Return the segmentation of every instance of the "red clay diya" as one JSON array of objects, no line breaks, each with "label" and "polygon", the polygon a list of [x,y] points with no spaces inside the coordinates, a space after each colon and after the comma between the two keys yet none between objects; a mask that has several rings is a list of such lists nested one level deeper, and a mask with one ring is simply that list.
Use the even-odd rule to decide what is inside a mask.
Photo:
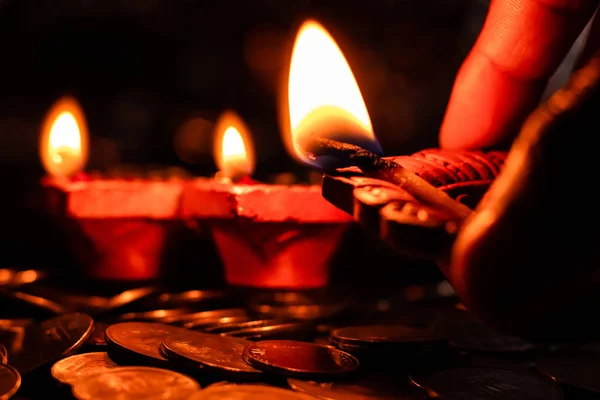
[{"label": "red clay diya", "polygon": [[320,186],[312,185],[225,184],[213,182],[198,181],[185,187],[182,206],[183,218],[209,222],[215,243],[223,263],[227,282],[231,285],[283,289],[305,289],[324,287],[328,282],[330,261],[352,219],[349,215],[338,209],[322,197]]},{"label": "red clay diya", "polygon": [[215,129],[215,158],[220,171],[220,178],[213,181],[199,180],[185,186],[181,211],[184,219],[209,223],[213,238],[224,266],[226,281],[231,285],[251,287],[289,289],[306,289],[324,287],[328,282],[330,261],[337,248],[342,236],[351,223],[349,216],[332,205],[322,197],[320,185],[278,185],[259,183],[249,178],[253,168],[253,150],[249,133],[242,120],[232,112],[225,112]]},{"label": "red clay diya", "polygon": [[259,183],[249,178],[254,166],[252,143],[245,125],[234,113],[226,112],[217,125],[216,158],[220,170],[218,178],[176,179],[164,180],[93,178],[81,173],[87,157],[87,132],[83,113],[74,99],[60,100],[48,114],[41,140],[41,159],[50,177],[41,180],[46,208],[69,236],[69,244],[85,275],[93,279],[119,281],[141,281],[158,279],[164,270],[165,256],[180,231],[201,233],[206,225],[210,230],[223,265],[227,282],[232,285],[267,288],[315,288],[324,286],[328,283],[329,262],[344,232],[352,221],[351,217],[325,200],[318,185],[272,185]]},{"label": "red clay diya", "polygon": [[88,277],[101,280],[132,281],[152,280],[160,276],[162,261],[169,237],[174,236],[174,231],[184,229],[180,219],[180,205],[183,182],[178,180],[168,181],[122,180],[102,179],[78,180],[47,178],[42,181],[48,212],[53,215],[68,235],[71,249]]},{"label": "red clay diya", "polygon": [[161,262],[167,240],[174,230],[183,225],[180,220],[180,205],[183,182],[179,180],[158,181],[154,180],[134,180],[91,178],[81,172],[86,164],[88,152],[88,134],[84,113],[75,99],[66,97],[56,102],[48,113],[44,123],[40,140],[40,159],[49,176],[41,181],[45,208],[69,236],[69,247],[82,266],[84,275],[93,278],[106,280],[129,281],[151,280],[159,276]]}]

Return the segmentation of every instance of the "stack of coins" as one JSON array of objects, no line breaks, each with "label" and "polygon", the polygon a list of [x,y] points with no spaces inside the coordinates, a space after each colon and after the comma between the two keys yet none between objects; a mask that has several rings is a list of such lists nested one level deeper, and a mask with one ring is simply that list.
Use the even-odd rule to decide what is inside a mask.
[{"label": "stack of coins", "polygon": [[405,325],[376,325],[372,326],[356,326],[337,329],[331,333],[331,343],[337,347],[355,354],[381,354],[419,352],[424,351],[430,351],[438,349],[445,345],[447,338],[441,333],[430,327],[416,327]]},{"label": "stack of coins", "polygon": [[260,379],[262,372],[248,364],[243,360],[242,355],[244,348],[252,343],[244,339],[197,332],[184,332],[167,336],[162,343],[165,355],[171,359],[181,359],[198,364],[204,368],[208,372],[225,377],[234,377],[241,380],[248,379]]},{"label": "stack of coins", "polygon": [[[0,326],[12,327],[12,339],[0,348],[0,399],[16,396],[21,400],[49,397],[61,399],[144,398],[228,399],[234,398],[359,400],[392,399],[415,400],[430,397],[452,399],[579,399],[575,394],[600,392],[599,347],[591,345],[555,349],[497,333],[481,323],[466,310],[440,304],[430,309],[426,305],[388,304],[390,300],[365,302],[353,312],[332,311],[335,301],[326,300],[327,310],[320,310],[321,304],[310,305],[310,296],[292,293],[272,295],[273,305],[261,295],[260,301],[230,302],[220,291],[212,301],[206,291],[189,291],[181,293],[154,294],[117,307],[94,316],[78,313],[65,314],[39,322],[31,322],[29,315],[18,316],[25,323],[3,322]],[[45,370],[54,382],[50,384],[40,378]]]},{"label": "stack of coins", "polygon": [[160,367],[169,367],[168,359],[162,354],[161,347],[164,339],[168,336],[175,333],[186,333],[188,330],[174,326],[165,324],[142,322],[125,322],[115,324],[108,327],[105,332],[105,338],[110,357],[123,365],[144,365]]}]

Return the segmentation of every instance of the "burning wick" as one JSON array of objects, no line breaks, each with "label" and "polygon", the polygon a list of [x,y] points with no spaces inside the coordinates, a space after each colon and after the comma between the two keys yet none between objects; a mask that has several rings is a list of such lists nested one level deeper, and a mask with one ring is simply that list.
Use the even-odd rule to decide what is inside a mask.
[{"label": "burning wick", "polygon": [[322,156],[334,157],[340,159],[348,160],[350,165],[354,165],[371,177],[389,182],[399,186],[418,200],[425,204],[446,212],[452,217],[461,221],[468,217],[473,212],[470,208],[458,202],[417,175],[398,164],[392,161],[383,158],[359,146],[325,138],[305,138],[298,142],[299,147],[306,152],[307,157],[315,159]]},{"label": "burning wick", "polygon": [[86,121],[82,109],[74,98],[64,97],[55,103],[48,113],[44,122],[40,138],[40,157],[45,170],[52,177],[70,179],[82,171],[86,165],[88,152],[88,137]]},{"label": "burning wick", "polygon": [[222,141],[223,155],[223,170],[221,171],[224,177],[228,178],[235,182],[242,180],[251,173],[248,162],[244,142],[240,134],[236,128],[231,126],[224,132]]},{"label": "burning wick", "polygon": [[62,112],[52,126],[50,134],[50,151],[52,160],[55,164],[60,165],[61,170],[66,171],[77,171],[80,167],[80,154],[81,140],[79,136],[79,129],[74,116],[69,112]]},{"label": "burning wick", "polygon": [[250,132],[241,118],[232,111],[226,111],[220,118],[215,129],[215,146],[214,153],[218,171],[216,178],[237,183],[253,183],[251,176],[254,170],[254,152]]},{"label": "burning wick", "polygon": [[375,153],[382,153],[374,134],[368,111],[353,73],[341,50],[333,38],[322,25],[310,19],[300,27],[293,49],[289,71],[286,109],[290,134],[283,137],[291,138],[292,150],[302,161],[322,169],[331,170],[350,165],[356,166],[369,176],[390,182],[399,186],[421,202],[445,212],[458,220],[462,220],[471,214],[471,209],[457,201],[400,165],[380,157]]}]

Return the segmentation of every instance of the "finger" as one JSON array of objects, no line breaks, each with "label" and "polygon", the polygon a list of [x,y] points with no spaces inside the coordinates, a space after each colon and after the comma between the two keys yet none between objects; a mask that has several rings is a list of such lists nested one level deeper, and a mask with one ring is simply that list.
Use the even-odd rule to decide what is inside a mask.
[{"label": "finger", "polygon": [[600,121],[597,115],[600,108],[600,52],[585,67],[574,74],[567,87],[559,91],[529,117],[511,150],[503,171],[460,233],[454,246],[450,265],[446,273],[468,308],[496,328],[514,334],[549,340],[568,340],[577,335],[595,334],[599,331],[584,314],[591,312],[592,299],[600,300],[600,254],[597,250],[600,233],[595,227],[600,226],[600,214],[596,212],[597,198],[592,195],[598,169],[597,147],[588,145],[589,137],[600,130]]},{"label": "finger", "polygon": [[457,76],[440,133],[440,146],[447,148],[484,148],[512,140],[524,119],[538,103],[547,81],[564,57],[577,37],[591,17],[597,5],[598,0],[492,0],[485,24],[475,45],[463,64]]}]

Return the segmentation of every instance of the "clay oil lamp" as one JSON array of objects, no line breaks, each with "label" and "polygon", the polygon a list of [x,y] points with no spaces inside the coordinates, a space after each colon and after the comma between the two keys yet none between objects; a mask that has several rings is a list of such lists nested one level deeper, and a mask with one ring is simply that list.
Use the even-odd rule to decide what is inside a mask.
[{"label": "clay oil lamp", "polygon": [[224,268],[226,282],[231,286],[267,289],[299,290],[322,288],[328,283],[330,261],[351,221],[349,216],[332,205],[321,196],[320,185],[296,184],[289,185],[262,183],[251,178],[254,168],[254,148],[250,131],[238,115],[232,112],[225,112],[216,125],[215,134],[215,162],[220,169],[212,183],[203,178],[185,187],[182,209],[184,219],[202,224],[208,224]]},{"label": "clay oil lamp", "polygon": [[169,233],[178,226],[179,208],[183,182],[179,180],[155,180],[107,178],[87,175],[84,171],[88,156],[88,134],[84,111],[73,97],[66,97],[57,101],[49,111],[43,124],[40,140],[40,157],[47,175],[42,181],[43,195],[47,209],[69,236],[69,246],[82,268],[83,275],[91,279],[118,281],[144,281],[156,279],[160,274],[161,260]]}]

